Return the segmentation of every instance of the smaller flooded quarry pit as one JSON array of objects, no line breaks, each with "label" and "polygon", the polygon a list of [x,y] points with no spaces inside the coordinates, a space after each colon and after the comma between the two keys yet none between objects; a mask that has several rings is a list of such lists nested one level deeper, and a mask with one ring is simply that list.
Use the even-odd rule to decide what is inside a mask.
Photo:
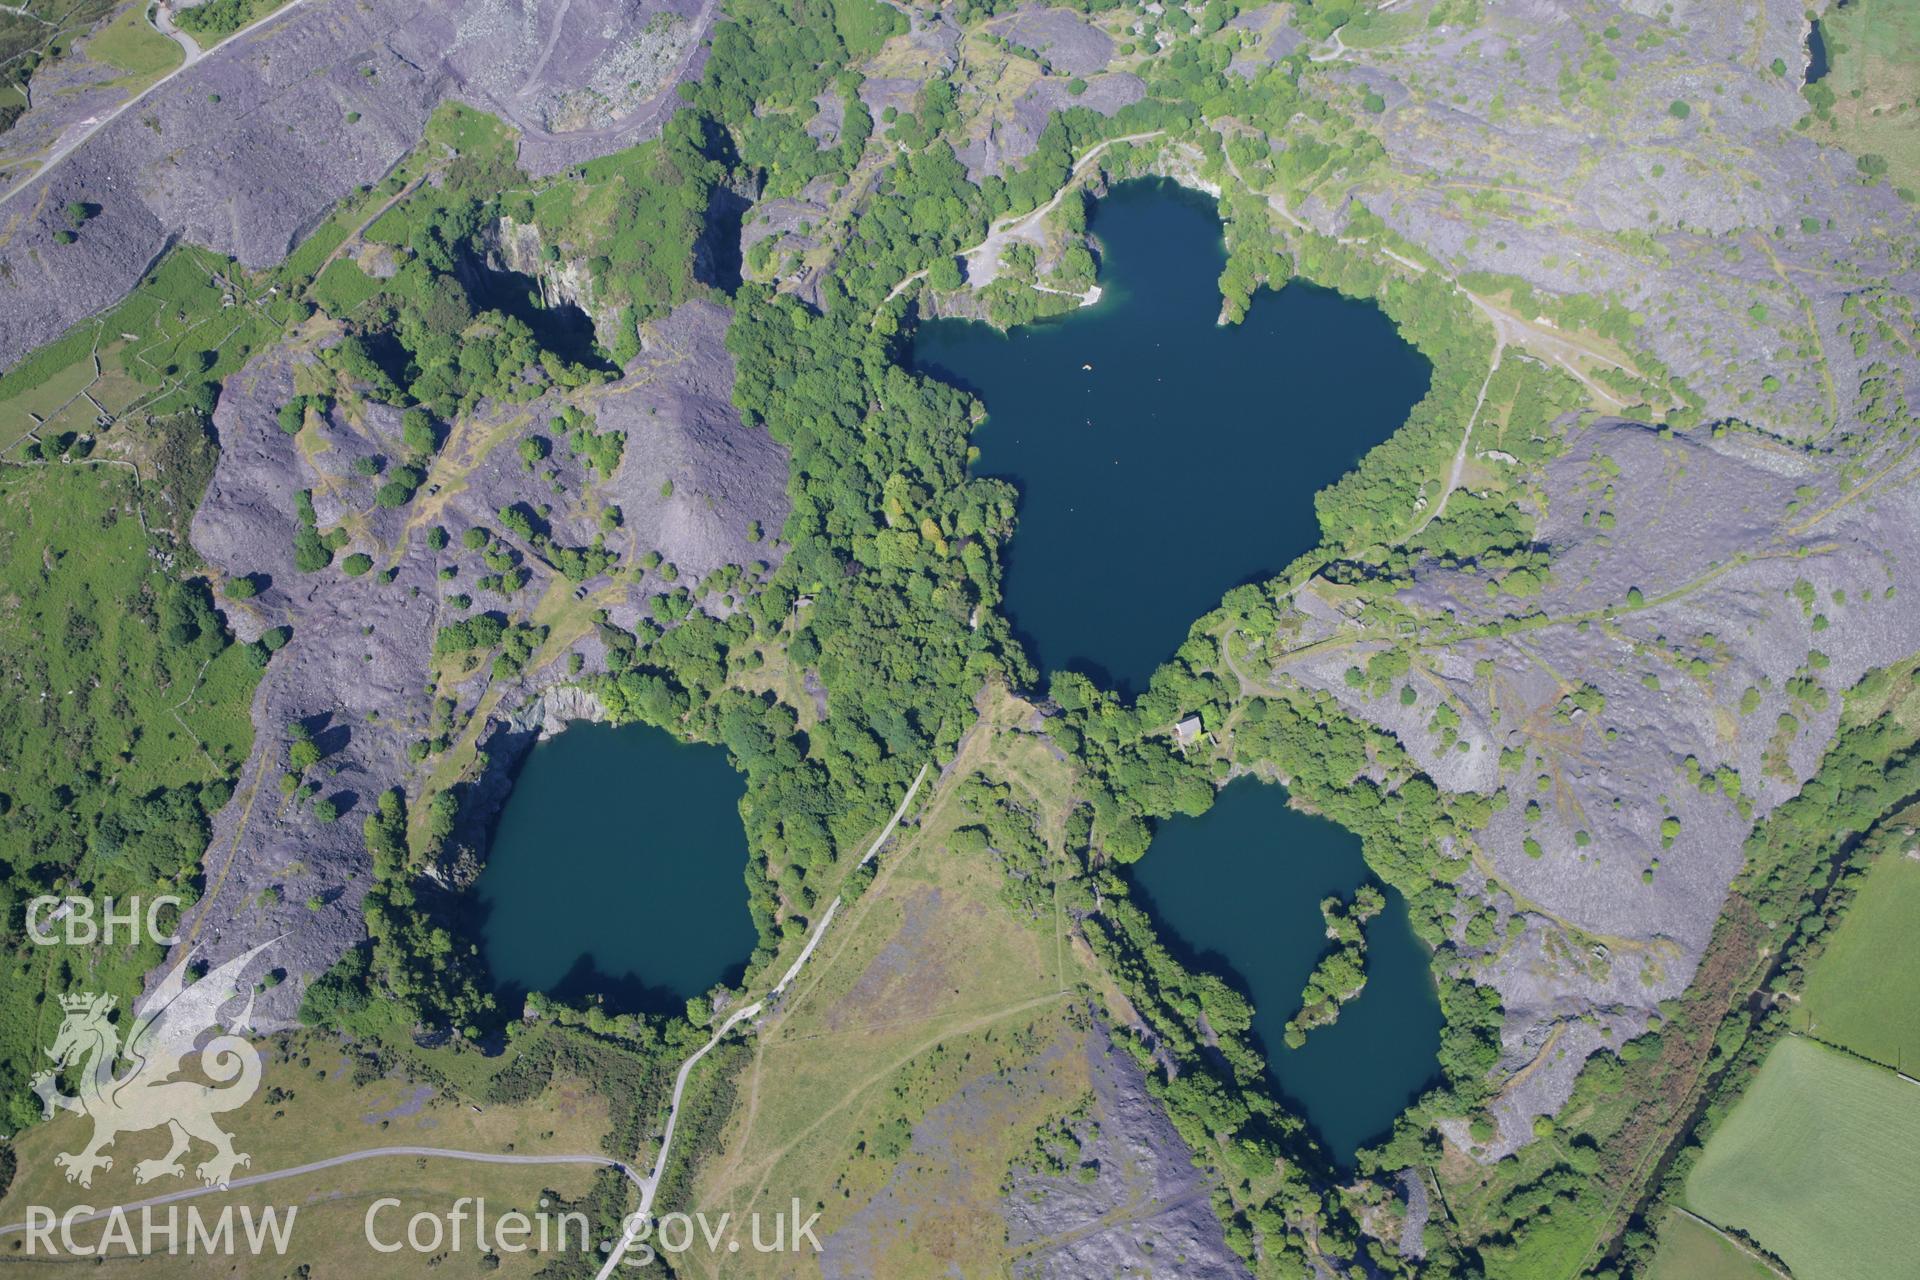
[{"label": "smaller flooded quarry pit", "polygon": [[537,991],[572,1000],[597,995],[614,1011],[671,1011],[720,982],[737,978],[756,942],[743,877],[749,854],[737,807],[745,786],[720,747],[681,743],[655,727],[578,723],[530,750],[497,823],[485,871],[473,887],[484,917],[479,930],[494,979],[505,991]]},{"label": "smaller flooded quarry pit", "polygon": [[1319,904],[1327,896],[1349,898],[1368,877],[1357,836],[1330,821],[1291,808],[1283,788],[1242,779],[1225,789],[1207,815],[1167,822],[1129,876],[1169,944],[1188,964],[1229,975],[1254,1005],[1253,1028],[1279,1091],[1299,1108],[1337,1162],[1350,1167],[1356,1149],[1387,1134],[1395,1117],[1435,1078],[1441,1016],[1427,949],[1412,931],[1404,900],[1389,888],[1386,909],[1365,925],[1367,982],[1360,995],[1343,1006],[1336,1023],[1312,1030],[1299,1048],[1285,1047],[1282,1027],[1300,1007],[1303,985],[1330,946]]}]

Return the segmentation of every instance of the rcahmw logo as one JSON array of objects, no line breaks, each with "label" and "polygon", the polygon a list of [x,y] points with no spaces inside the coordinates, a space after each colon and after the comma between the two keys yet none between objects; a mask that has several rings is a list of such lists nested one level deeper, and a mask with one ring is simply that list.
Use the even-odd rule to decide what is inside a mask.
[{"label": "rcahmw logo", "polygon": [[60,1213],[44,1206],[29,1206],[23,1257],[93,1258],[150,1256],[159,1253],[215,1256],[242,1253],[285,1255],[299,1206],[222,1206],[216,1214],[193,1205],[117,1207],[102,1212],[87,1205],[75,1205]]},{"label": "rcahmw logo", "polygon": [[[208,1186],[226,1187],[236,1169],[251,1163],[215,1118],[248,1102],[260,1086],[261,1055],[241,1032],[249,1027],[253,989],[242,985],[247,967],[272,941],[232,958],[189,986],[184,958],[135,1009],[124,1045],[112,1020],[113,996],[88,993],[62,996],[63,1021],[47,1054],[54,1064],[31,1080],[49,1118],[61,1111],[75,1112],[93,1121],[92,1138],[78,1151],[57,1153],[55,1161],[70,1182],[89,1188],[97,1171],[110,1170],[114,1160],[104,1152],[120,1134],[167,1127],[172,1143],[163,1156],[138,1162],[132,1171],[138,1184],[187,1174],[182,1159],[197,1142],[214,1148],[210,1156],[196,1165],[193,1172]],[[219,1088],[183,1074],[189,1058],[198,1060],[199,1073]],[[239,1001],[243,990],[245,1004],[232,1019],[223,1019],[223,1008]],[[74,1082],[76,1094],[62,1092],[62,1077]]]}]

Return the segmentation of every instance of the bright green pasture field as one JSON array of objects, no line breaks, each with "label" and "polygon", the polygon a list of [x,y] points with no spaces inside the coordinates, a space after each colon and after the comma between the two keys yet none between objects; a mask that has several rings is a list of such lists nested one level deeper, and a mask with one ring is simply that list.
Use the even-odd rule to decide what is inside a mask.
[{"label": "bright green pasture field", "polygon": [[1832,63],[1826,83],[1836,96],[1831,137],[1857,154],[1879,154],[1890,162],[1889,177],[1895,186],[1911,188],[1920,182],[1920,130],[1915,123],[1915,95],[1920,86],[1920,7],[1911,0],[1855,0],[1847,5],[1829,4],[1821,21]]},{"label": "bright green pasture field", "polygon": [[1659,1247],[1647,1280],[1776,1280],[1775,1273],[1759,1261],[1686,1215],[1675,1211],[1670,1213],[1659,1234]]},{"label": "bright green pasture field", "polygon": [[144,4],[134,4],[88,38],[84,47],[88,55],[118,68],[139,79],[157,76],[178,66],[184,57],[181,47],[147,22]]},{"label": "bright green pasture field", "polygon": [[1802,999],[1794,1012],[1795,1028],[1912,1075],[1920,1075],[1920,952],[1920,861],[1905,856],[1897,845],[1879,858],[1867,874],[1846,916],[1809,972]]},{"label": "bright green pasture field", "polygon": [[355,262],[342,258],[330,263],[320,274],[312,288],[312,297],[330,313],[336,317],[348,315],[362,302],[380,292],[383,286],[381,282],[370,278]]},{"label": "bright green pasture field", "polygon": [[1773,1049],[1744,1097],[1708,1143],[1684,1190],[1687,1207],[1713,1223],[1741,1230],[1785,1261],[1798,1280],[1851,1280],[1912,1274],[1920,1253],[1920,1089],[1888,1070],[1801,1037],[1788,1037]]}]

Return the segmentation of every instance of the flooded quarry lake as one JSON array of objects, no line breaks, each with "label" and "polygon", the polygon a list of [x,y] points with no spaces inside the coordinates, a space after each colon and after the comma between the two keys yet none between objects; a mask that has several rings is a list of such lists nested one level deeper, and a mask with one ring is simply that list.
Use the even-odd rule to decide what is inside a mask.
[{"label": "flooded quarry lake", "polygon": [[658,728],[577,723],[529,752],[497,824],[485,870],[474,887],[484,913],[481,935],[494,979],[509,990],[538,991],[565,997],[603,996],[612,1010],[671,1010],[720,981],[736,978],[756,943],[743,877],[748,854],[737,805],[745,786],[719,746],[680,743]]},{"label": "flooded quarry lake", "polygon": [[1404,900],[1389,888],[1384,911],[1365,926],[1367,982],[1360,995],[1342,1007],[1335,1024],[1314,1029],[1300,1048],[1285,1047],[1281,1028],[1298,1009],[1308,974],[1330,946],[1319,904],[1327,896],[1347,898],[1368,879],[1358,837],[1332,822],[1289,807],[1284,789],[1244,779],[1229,786],[1206,815],[1164,823],[1146,855],[1129,869],[1129,878],[1146,899],[1170,946],[1190,964],[1229,975],[1255,1004],[1254,1026],[1279,1091],[1297,1105],[1338,1162],[1349,1165],[1357,1147],[1387,1135],[1395,1116],[1434,1078],[1442,1018],[1425,947],[1411,930]]},{"label": "flooded quarry lake", "polygon": [[1090,225],[1102,248],[1098,304],[1004,334],[975,320],[936,320],[920,326],[913,345],[916,366],[979,394],[990,416],[974,435],[981,472],[1013,481],[1020,488],[1019,525],[1008,552],[1005,607],[1033,659],[1046,672],[1070,667],[1133,694],[1229,587],[1273,575],[1320,540],[1312,497],[1395,431],[1429,386],[1430,366],[1376,306],[1299,282],[1257,292],[1242,324],[1221,326],[1218,280],[1227,257],[1213,200],[1160,179],[1123,183],[1094,205]]}]

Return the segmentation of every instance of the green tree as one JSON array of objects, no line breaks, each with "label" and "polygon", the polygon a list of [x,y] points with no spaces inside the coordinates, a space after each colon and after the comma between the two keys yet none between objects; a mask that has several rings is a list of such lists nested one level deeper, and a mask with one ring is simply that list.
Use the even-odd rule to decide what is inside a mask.
[{"label": "green tree", "polygon": [[438,450],[440,437],[430,414],[422,408],[415,407],[407,409],[402,416],[402,440],[405,447],[416,456],[429,456]]},{"label": "green tree", "polygon": [[960,289],[965,284],[958,260],[951,256],[938,258],[929,269],[928,283],[935,291],[950,292]]}]

